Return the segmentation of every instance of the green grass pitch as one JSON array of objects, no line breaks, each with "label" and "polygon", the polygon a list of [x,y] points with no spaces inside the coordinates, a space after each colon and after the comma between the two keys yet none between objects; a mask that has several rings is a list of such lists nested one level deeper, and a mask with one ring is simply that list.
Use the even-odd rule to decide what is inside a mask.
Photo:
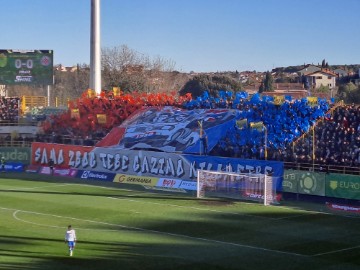
[{"label": "green grass pitch", "polygon": [[[360,218],[356,215],[351,217],[335,213],[316,211],[325,206],[295,203],[291,205],[285,202],[278,206],[264,206],[258,203],[250,203],[218,199],[197,199],[191,196],[177,193],[153,192],[134,186],[126,186],[116,183],[101,183],[97,181],[83,181],[67,178],[58,178],[35,174],[1,174],[0,182],[0,269],[62,269],[86,270],[99,269],[105,270],[120,269],[255,269],[307,269],[311,270],[330,269],[352,270],[360,269]],[[73,256],[69,257],[64,238],[66,228],[70,223],[76,231],[78,240]]]}]

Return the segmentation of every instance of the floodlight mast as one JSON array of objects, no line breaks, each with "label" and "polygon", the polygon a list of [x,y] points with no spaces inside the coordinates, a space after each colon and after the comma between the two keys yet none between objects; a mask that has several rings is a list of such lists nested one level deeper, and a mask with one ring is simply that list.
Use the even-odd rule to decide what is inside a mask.
[{"label": "floodlight mast", "polygon": [[91,0],[91,22],[90,45],[90,89],[95,90],[96,94],[100,96],[101,90],[101,54],[100,31],[100,0]]}]

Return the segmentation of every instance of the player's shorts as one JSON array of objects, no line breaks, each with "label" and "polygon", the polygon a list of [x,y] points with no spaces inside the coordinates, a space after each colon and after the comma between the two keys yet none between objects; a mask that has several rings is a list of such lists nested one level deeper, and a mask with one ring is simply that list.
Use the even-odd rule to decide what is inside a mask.
[{"label": "player's shorts", "polygon": [[68,246],[71,248],[75,247],[75,241],[68,241]]}]

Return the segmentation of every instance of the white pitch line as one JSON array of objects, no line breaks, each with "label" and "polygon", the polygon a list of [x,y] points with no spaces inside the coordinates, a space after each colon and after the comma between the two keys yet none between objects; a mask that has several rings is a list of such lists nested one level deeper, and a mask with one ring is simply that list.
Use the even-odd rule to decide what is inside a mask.
[{"label": "white pitch line", "polygon": [[[276,218],[273,219],[280,220],[287,220],[300,217],[309,216],[317,213],[313,213],[309,212],[311,213],[307,213],[296,215],[284,217]],[[317,214],[319,214],[318,212]]]},{"label": "white pitch line", "polygon": [[152,204],[157,205],[174,207],[181,208],[198,210],[203,211],[215,212],[216,213],[232,215],[245,216],[251,217],[264,219],[277,220],[277,218],[273,218],[260,216],[246,214],[244,213],[240,213],[228,212],[217,210],[206,208],[193,207],[177,205],[175,204],[168,204],[152,202],[145,201],[141,201],[130,199],[123,198],[107,197],[107,198],[115,200],[123,200],[133,202],[148,204]]},{"label": "white pitch line", "polygon": [[[24,212],[25,211],[17,210],[13,213],[14,220],[15,219],[22,222],[30,224],[44,227],[55,228],[59,228],[63,229],[68,227],[62,226],[50,225],[46,225],[29,221],[22,219],[17,216],[17,213],[22,212]],[[98,231],[117,231],[119,230],[103,229],[95,229],[97,228],[91,229],[79,227],[77,226],[76,228],[80,230],[84,230],[93,231],[93,230]]]},{"label": "white pitch line", "polygon": [[[277,219],[281,220],[286,219],[290,219],[304,216],[316,214],[326,215],[333,216],[346,217],[344,218],[359,219],[360,217],[360,216],[348,215],[341,215],[339,214],[322,211],[309,210],[303,209],[295,209],[298,211],[305,212],[304,214],[291,216],[279,218],[274,218]],[[292,207],[282,206],[275,206],[280,208],[293,210],[293,208]]]},{"label": "white pitch line", "polygon": [[311,257],[315,257],[320,256],[331,254],[337,253],[349,250],[360,248],[360,245],[358,245],[358,246],[346,248],[332,251],[322,253],[314,254],[316,255],[311,255]]},{"label": "white pitch line", "polygon": [[67,184],[50,185],[34,187],[29,188],[23,187],[24,188],[19,188],[13,189],[15,188],[7,189],[1,189],[0,191],[16,191],[29,190],[40,189],[50,187],[54,187],[65,186],[74,185],[72,184],[67,183]]},{"label": "white pitch line", "polygon": [[134,230],[138,231],[147,232],[175,237],[201,241],[218,244],[224,245],[228,245],[238,247],[251,249],[282,254],[289,255],[304,257],[309,257],[306,255],[276,250],[246,245],[235,243],[216,240],[198,237],[194,237],[180,234],[164,232],[155,230],[144,229],[142,228],[110,223],[104,222],[85,219],[82,219],[57,215],[43,213],[9,208],[0,207],[3,210],[14,211],[13,215],[16,213],[21,212],[39,215],[49,216],[54,217],[68,219],[81,221],[98,224],[108,225],[118,227],[129,230]]},{"label": "white pitch line", "polygon": [[[68,185],[74,185],[83,186],[97,188],[106,189],[120,191],[118,190],[132,192],[138,192],[133,190],[120,188],[114,187],[108,187],[93,185],[87,184],[83,184],[73,183]],[[144,194],[144,193],[145,192],[141,193]]]},{"label": "white pitch line", "polygon": [[120,190],[125,191],[134,192],[133,190],[125,189],[115,188],[100,186],[86,184],[70,183],[67,183],[63,184],[57,184],[42,186],[27,188],[27,187],[6,189],[1,189],[3,190],[10,191],[15,190],[13,191],[22,190],[40,189],[43,188],[52,187],[69,186],[74,186],[72,185],[78,186],[82,186],[98,188],[104,189],[115,190]]},{"label": "white pitch line", "polygon": [[40,224],[24,220],[17,217],[17,213],[22,212],[21,210],[17,210],[13,212],[13,215],[14,219],[15,219],[22,222],[34,225],[42,226],[46,227],[55,228],[67,228],[62,226],[45,225]]},{"label": "white pitch line", "polygon": [[134,194],[127,195],[128,197],[143,196],[145,194],[150,197],[154,195],[159,195],[155,193],[153,193],[139,192],[138,193],[134,193]]}]

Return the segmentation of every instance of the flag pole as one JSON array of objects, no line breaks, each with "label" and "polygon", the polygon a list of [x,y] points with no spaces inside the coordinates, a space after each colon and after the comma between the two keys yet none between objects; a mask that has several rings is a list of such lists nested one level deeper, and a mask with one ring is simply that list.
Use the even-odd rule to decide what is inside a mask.
[{"label": "flag pole", "polygon": [[202,140],[203,134],[203,124],[202,120],[200,121],[198,121],[199,131],[200,145],[200,149],[199,154],[202,155],[202,151],[203,145],[202,146],[203,142]]},{"label": "flag pole", "polygon": [[313,165],[313,169],[314,171],[315,157],[315,124],[312,128],[313,146],[312,144],[313,147],[311,148],[313,148],[312,151],[313,149],[312,154]]},{"label": "flag pole", "polygon": [[265,130],[265,147],[264,152],[265,156],[265,160],[267,160],[267,129],[265,125],[263,123],[263,126]]}]

